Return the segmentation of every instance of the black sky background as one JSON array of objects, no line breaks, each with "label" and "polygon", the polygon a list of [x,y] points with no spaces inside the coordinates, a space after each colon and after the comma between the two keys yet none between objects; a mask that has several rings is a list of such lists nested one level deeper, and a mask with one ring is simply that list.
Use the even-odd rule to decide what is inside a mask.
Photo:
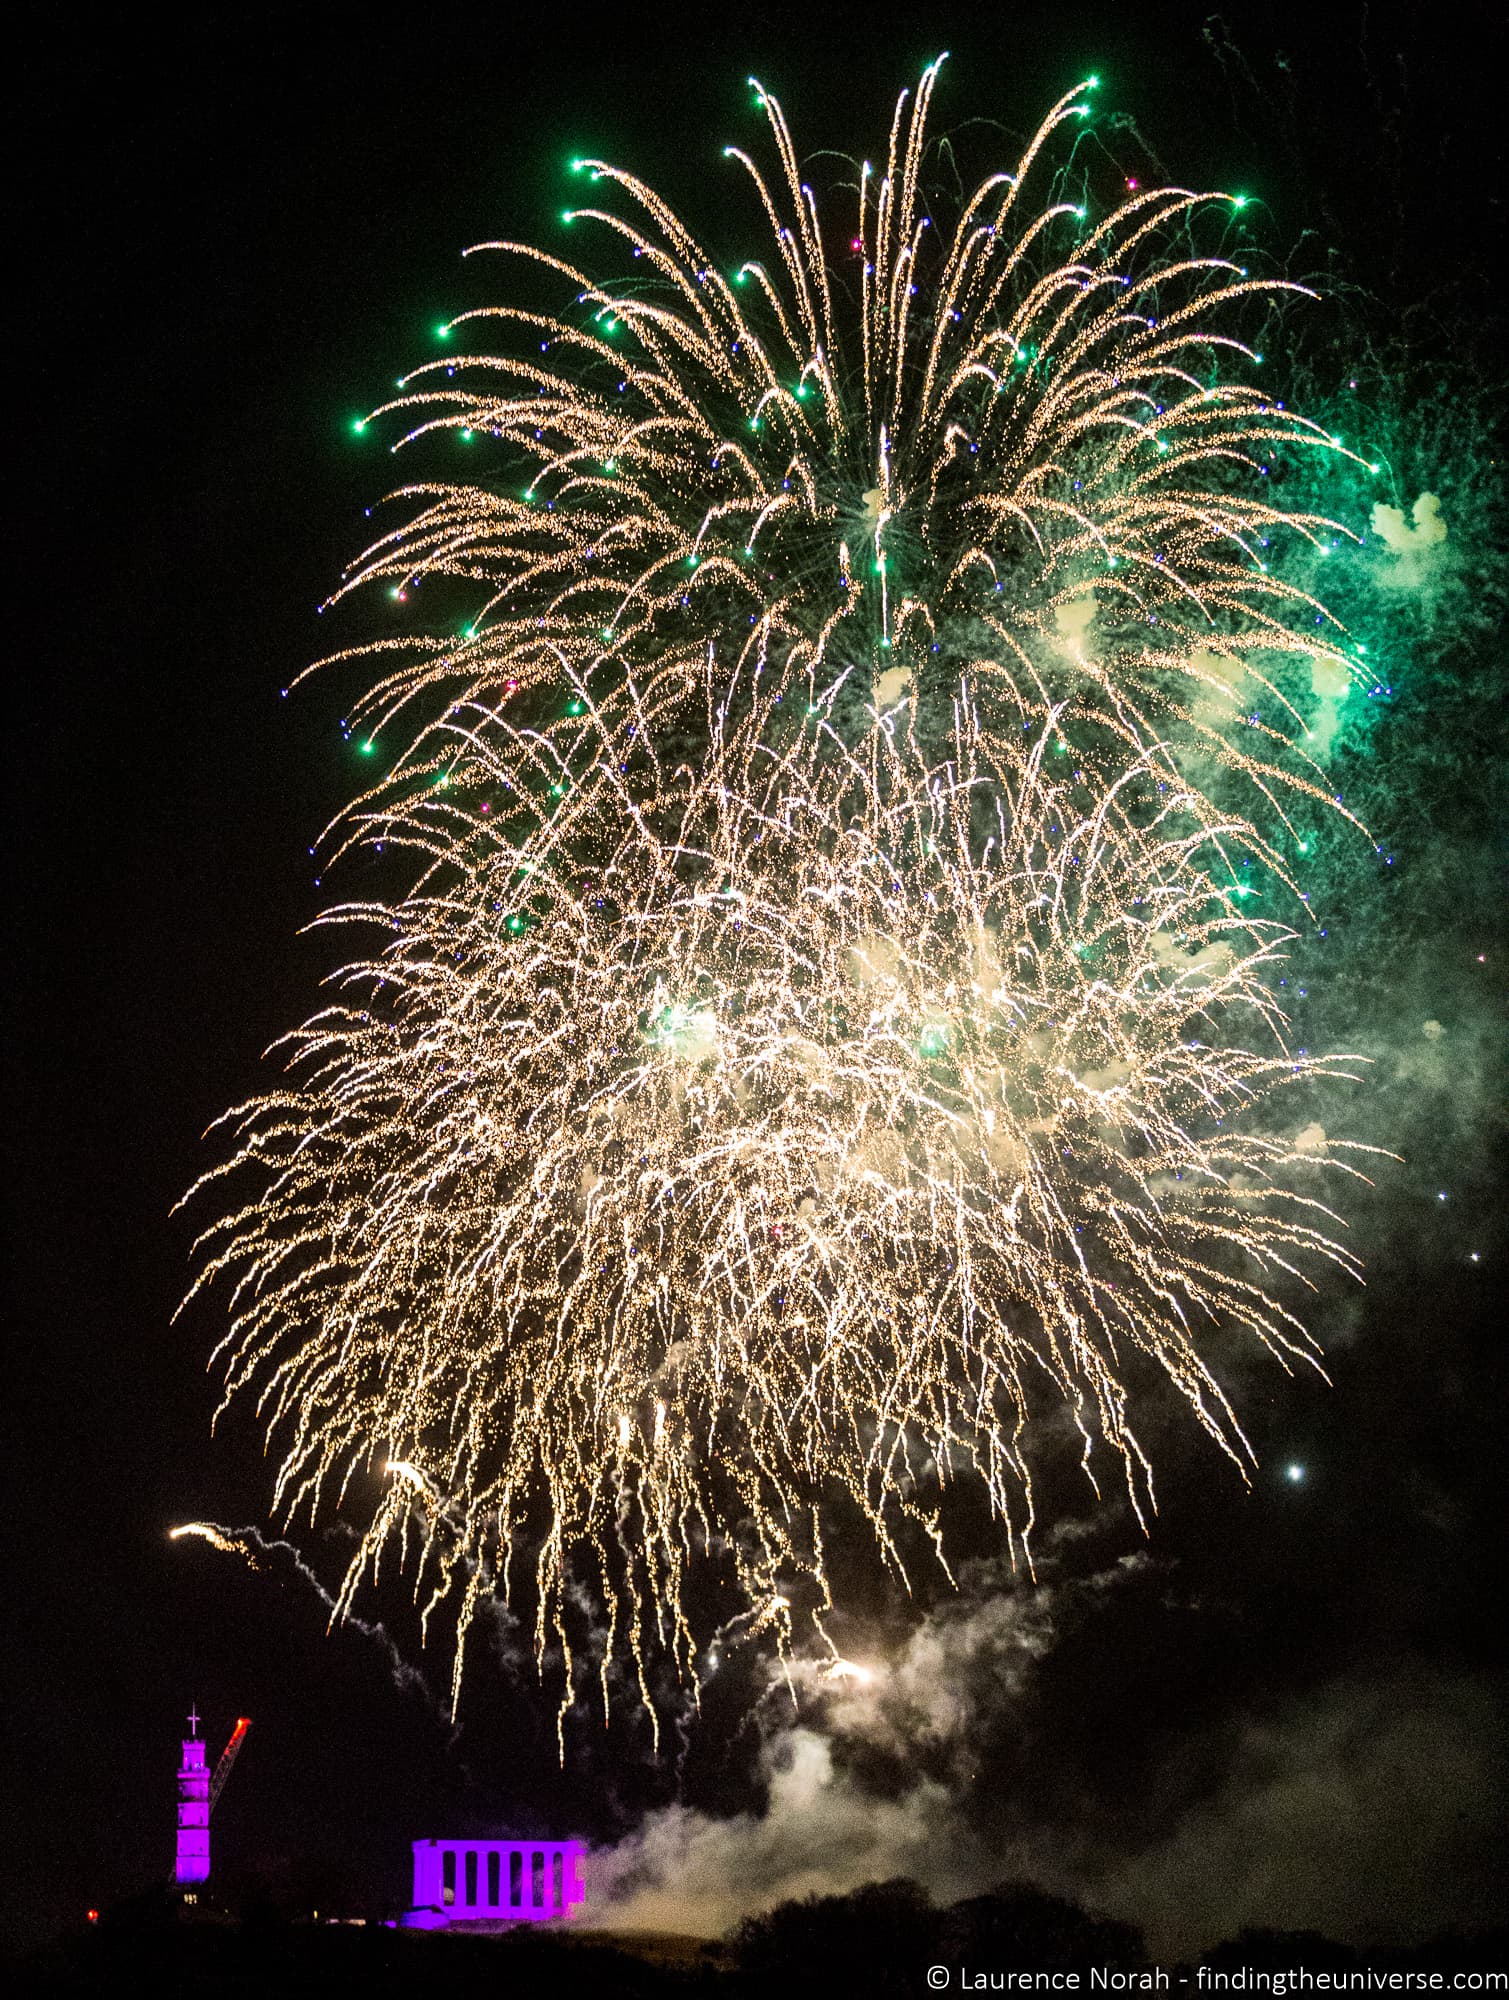
[{"label": "black sky background", "polygon": [[[327,948],[297,933],[321,905],[307,848],[355,780],[336,683],[278,694],[327,640],[314,615],[390,477],[390,460],[347,428],[430,343],[431,323],[467,296],[460,249],[485,235],[548,236],[571,153],[597,148],[637,168],[715,232],[727,182],[718,149],[753,130],[743,78],[753,68],[782,98],[802,145],[874,149],[896,93],[940,47],[952,50],[937,122],[990,115],[1020,133],[1087,68],[1184,183],[1251,188],[1269,205],[1272,240],[1336,250],[1388,307],[1430,306],[1486,364],[1499,330],[1490,271],[1503,246],[1502,56],[1475,9],[1257,8],[1224,9],[1081,6],[900,11],[753,7],[713,17],[435,6],[400,14],[272,7],[189,16],[31,8],[9,80],[19,141],[8,264],[26,359],[12,370],[10,642],[6,1536],[7,1936],[34,1937],[167,1873],[180,1718],[197,1698],[216,1748],[240,1712],[257,1721],[216,1823],[217,1855],[287,1881],[353,1880],[402,1894],[409,1840],[423,1833],[534,1825],[612,1837],[675,1790],[631,1721],[555,1766],[552,1704],[521,1680],[487,1672],[459,1736],[424,1698],[395,1688],[383,1648],[349,1629],[327,1637],[319,1601],[278,1563],[260,1572],[165,1534],[179,1520],[262,1521],[270,1473],[245,1412],[210,1440],[212,1312],[171,1326],[193,1230],[168,1211],[211,1156],[202,1128],[263,1080],[258,1051],[309,1012]],[[1329,1390],[1276,1376],[1246,1412],[1267,1469],[1251,1496],[1197,1452],[1176,1460],[1154,1546],[1165,1581],[1076,1626],[993,1773],[1026,1820],[1073,1796],[1104,1838],[1146,1839],[1169,1747],[1208,1759],[1185,1793],[1218,1788],[1238,1717],[1330,1684],[1453,1674],[1502,1692],[1503,1369],[1495,1262],[1470,1267],[1429,1218],[1406,1239],[1368,1242],[1374,1281]],[[733,1737],[738,1689],[711,1709],[684,1767],[691,1803],[723,1811],[751,1797],[749,1736]],[[339,1551],[302,1537],[329,1582]],[[1311,1470],[1301,1489],[1276,1477],[1291,1457]]]}]

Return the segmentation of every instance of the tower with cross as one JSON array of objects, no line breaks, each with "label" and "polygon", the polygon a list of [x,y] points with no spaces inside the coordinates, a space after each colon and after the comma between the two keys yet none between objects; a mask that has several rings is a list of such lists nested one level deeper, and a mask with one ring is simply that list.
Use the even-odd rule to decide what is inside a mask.
[{"label": "tower with cross", "polygon": [[[200,1719],[196,1707],[189,1712],[190,1736],[182,1740],[182,1758],[178,1773],[178,1813],[175,1878],[178,1885],[191,1887],[207,1880],[210,1873],[209,1820],[251,1725],[250,1718],[240,1717],[212,1773],[207,1763],[206,1746],[198,1733]],[[191,1894],[184,1901],[195,1901]]]},{"label": "tower with cross", "polygon": [[178,1795],[175,1879],[180,1886],[200,1884],[207,1879],[210,1871],[209,1831],[209,1793],[211,1773],[207,1764],[205,1743],[198,1733],[199,1719],[196,1706],[189,1714],[190,1736],[182,1740],[182,1759],[178,1773]]}]

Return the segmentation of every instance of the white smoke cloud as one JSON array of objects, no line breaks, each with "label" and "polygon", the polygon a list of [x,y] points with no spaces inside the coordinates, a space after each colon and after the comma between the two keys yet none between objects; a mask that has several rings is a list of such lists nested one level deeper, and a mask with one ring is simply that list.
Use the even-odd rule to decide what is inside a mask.
[{"label": "white smoke cloud", "polygon": [[840,1893],[897,1875],[909,1875],[948,1900],[957,1895],[960,1879],[981,1885],[990,1873],[990,1862],[958,1820],[952,1795],[940,1784],[924,1779],[897,1801],[870,1797],[834,1767],[832,1742],[815,1729],[797,1724],[771,1739],[763,1761],[769,1796],[766,1812],[719,1819],[676,1804],[656,1811],[625,1841],[591,1855],[587,1871],[588,1900],[595,1919],[615,1929],[660,1930],[707,1937],[722,1935],[742,1918],[791,1898]]},{"label": "white smoke cloud", "polygon": [[1158,965],[1179,975],[1181,985],[1186,987],[1199,985],[1227,970],[1234,962],[1235,954],[1229,945],[1220,939],[1202,946],[1183,943],[1166,931],[1156,931],[1150,935],[1148,942],[1152,957]]},{"label": "white smoke cloud", "polygon": [[[980,1565],[963,1579],[964,1591],[920,1623],[893,1660],[835,1676],[828,1661],[797,1663],[793,1677],[797,1708],[773,1686],[760,1765],[768,1796],[765,1812],[718,1818],[678,1804],[655,1810],[625,1841],[592,1854],[587,1880],[593,1914],[614,1929],[669,1930],[706,1937],[721,1935],[743,1918],[791,1898],[844,1893],[870,1882],[908,1875],[944,1904],[1009,1878],[1038,1874],[1027,1833],[1004,1842],[973,1827],[967,1809],[981,1723],[1030,1704],[1032,1679],[1054,1644],[1058,1611],[1067,1593],[1081,1602],[1140,1572],[1149,1560],[1139,1554],[1075,1584],[1014,1589],[996,1565]],[[842,1751],[850,1745],[897,1758],[914,1777],[900,1797],[879,1797],[845,1767]]]},{"label": "white smoke cloud", "polygon": [[[1092,1598],[1153,1565],[1140,1555],[1084,1581],[945,1605],[922,1622],[895,1660],[868,1673],[824,1677],[815,1663],[796,1675],[804,1711],[771,1724],[761,1757],[767,1807],[722,1819],[679,1804],[657,1809],[626,1839],[589,1857],[587,1880],[593,1919],[609,1928],[714,1937],[787,1899],[838,1894],[901,1875],[919,1882],[940,1906],[1018,1880],[1140,1926],[1155,1957],[1165,1961],[1196,1952],[1248,1925],[1315,1930],[1358,1945],[1406,1940],[1426,1925],[1471,1927],[1493,1909],[1492,1830],[1504,1771],[1494,1763],[1494,1689],[1481,1679],[1402,1669],[1391,1677],[1337,1678],[1273,1711],[1198,1723],[1172,1744],[1145,1806],[1109,1822],[1072,1795],[977,1810],[976,1750],[987,1734],[1034,1725],[1036,1676],[1046,1671],[1064,1612],[1093,1608]],[[845,1759],[854,1747],[891,1754],[910,1778],[901,1794],[868,1788]],[[1376,1916],[1383,1905],[1400,1911],[1397,1931]]]},{"label": "white smoke cloud", "polygon": [[1340,725],[1343,707],[1353,686],[1352,677],[1344,664],[1328,655],[1312,656],[1310,664],[1311,693],[1316,697],[1317,706],[1306,734],[1306,748],[1313,756],[1324,756],[1331,748]]},{"label": "white smoke cloud", "polygon": [[[1215,1790],[1187,1804],[1167,1836],[1115,1860],[1081,1857],[1095,1900],[1142,1925],[1153,1953],[1167,1956],[1255,1927],[1310,1929],[1356,1944],[1407,1942],[1425,1925],[1469,1928],[1493,1908],[1496,1806],[1506,1774],[1493,1748],[1498,1739],[1495,1691],[1480,1679],[1405,1674],[1368,1681],[1337,1680],[1274,1714],[1249,1718],[1231,1745]],[[1163,1802],[1149,1800],[1150,1819]]]},{"label": "white smoke cloud", "polygon": [[1389,588],[1418,590],[1437,580],[1446,560],[1447,527],[1437,495],[1424,491],[1413,503],[1408,520],[1402,510],[1379,502],[1372,508],[1371,525],[1375,534],[1383,541],[1392,559],[1380,573],[1380,581]]},{"label": "white smoke cloud", "polygon": [[1221,728],[1251,700],[1252,684],[1246,666],[1241,660],[1204,648],[1194,652],[1189,661],[1189,668],[1194,678],[1193,711],[1196,719],[1205,724]]},{"label": "white smoke cloud", "polygon": [[1062,649],[1071,658],[1082,662],[1087,656],[1090,634],[1095,620],[1097,608],[1095,598],[1092,594],[1079,597],[1057,605],[1054,615],[1056,634]]}]

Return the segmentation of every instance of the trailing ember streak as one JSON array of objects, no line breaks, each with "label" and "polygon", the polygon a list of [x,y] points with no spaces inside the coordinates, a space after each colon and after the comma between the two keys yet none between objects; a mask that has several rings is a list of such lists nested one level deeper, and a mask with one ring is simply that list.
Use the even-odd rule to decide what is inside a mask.
[{"label": "trailing ember streak", "polygon": [[201,1538],[223,1553],[244,1555],[253,1568],[258,1567],[253,1552],[244,1538],[228,1534],[215,1523],[193,1522],[169,1530],[169,1539],[177,1540],[185,1536]]},{"label": "trailing ember streak", "polygon": [[948,1489],[969,1481],[1025,1552],[1043,1411],[1067,1409],[1088,1476],[1116,1463],[1140,1518],[1154,1502],[1133,1405],[1161,1373],[1238,1467],[1252,1455],[1206,1353],[1216,1329],[1244,1329],[1286,1366],[1317,1353],[1284,1296],[1326,1261],[1356,1271],[1322,1187],[1358,1169],[1345,1142],[1292,1141],[1284,1091],[1340,1067],[1291,1050],[1270,973],[1292,933],[1270,905],[1300,910],[1290,812],[1330,796],[1292,742],[1317,660],[1356,671],[1347,635],[1282,575],[1284,547],[1341,531],[1258,499],[1271,450],[1341,445],[1219,368],[1257,359],[1225,326],[1274,285],[1189,248],[1216,196],[1141,191],[1102,218],[1031,195],[1056,128],[1087,115],[1085,84],[1055,106],[1014,173],[985,181],[947,228],[924,205],[919,174],[935,63],[896,111],[883,174],[863,169],[852,253],[837,257],[776,102],[761,91],[782,171],[772,183],[742,153],[775,237],[774,259],[725,276],[653,190],[601,162],[577,163],[642,218],[593,209],[632,267],[617,285],[512,243],[577,298],[564,318],[512,307],[462,316],[445,334],[495,344],[415,370],[396,403],[413,440],[450,430],[523,477],[410,486],[407,522],[371,547],[343,586],[468,600],[463,629],[365,647],[379,669],[349,720],[389,768],[337,825],[335,842],[409,856],[413,887],[396,902],[340,905],[321,921],[378,928],[386,942],[341,974],[339,998],[292,1037],[289,1082],[230,1115],[240,1204],[206,1232],[197,1284],[228,1280],[227,1396],[250,1389],[286,1448],[275,1497],[286,1514],[338,1500],[365,1520],[338,1602],[346,1607],[395,1537],[427,1603],[465,1629],[491,1597],[527,1604],[539,1658],[559,1648],[566,1709],[590,1660],[607,1702],[625,1659],[650,1710],[655,1656],[697,1681],[694,1571],[726,1575],[784,1652],[832,1606],[823,1532],[860,1519],[900,1574],[929,1546],[946,1570]]}]

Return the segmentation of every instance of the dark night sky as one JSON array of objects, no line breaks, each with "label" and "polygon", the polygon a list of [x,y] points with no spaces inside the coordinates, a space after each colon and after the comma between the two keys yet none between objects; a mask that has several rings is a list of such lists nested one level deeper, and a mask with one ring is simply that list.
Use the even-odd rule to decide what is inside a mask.
[{"label": "dark night sky", "polygon": [[[281,1566],[261,1572],[165,1536],[176,1520],[261,1521],[268,1471],[244,1414],[209,1439],[211,1314],[171,1327],[192,1231],[169,1209],[209,1159],[202,1128],[259,1081],[258,1051],[309,1011],[323,947],[296,934],[320,904],[306,850],[353,780],[334,686],[278,695],[324,640],[312,611],[354,549],[389,467],[345,429],[426,346],[431,321],[462,298],[459,249],[485,235],[547,233],[573,149],[607,150],[717,228],[722,143],[749,130],[745,74],[759,70],[808,146],[873,147],[895,94],[941,46],[953,51],[938,120],[994,115],[1019,132],[1090,66],[1178,180],[1261,191],[1275,241],[1336,245],[1388,310],[1435,297],[1444,322],[1489,345],[1487,262],[1503,221],[1502,63],[1473,8],[1227,7],[1224,64],[1195,7],[1031,6],[854,12],[751,6],[696,26],[629,6],[602,32],[564,10],[255,8],[156,20],[34,8],[11,78],[22,124],[18,224],[7,249],[27,358],[12,380],[23,440],[12,474],[13,695],[7,1141],[8,1779],[7,1933],[32,1936],[161,1876],[170,1863],[175,1743],[191,1696],[221,1738],[238,1712],[257,1722],[216,1826],[222,1856],[316,1882],[320,1866],[398,1889],[415,1834],[530,1821],[616,1836],[672,1788],[642,1766],[634,1725],[555,1768],[551,1703],[486,1673],[458,1740],[359,1633],[326,1637],[319,1602]],[[1315,1723],[1317,1783],[1366,1765],[1352,1811],[1391,1788],[1368,1742],[1400,1740],[1399,1796],[1461,1783],[1464,1856],[1441,1834],[1421,1867],[1376,1889],[1403,1931],[1492,1911],[1484,1839],[1502,1766],[1502,1358],[1490,1324],[1499,1280],[1404,1198],[1374,1214],[1367,1300],[1349,1306],[1333,1386],[1252,1377],[1251,1427],[1266,1459],[1310,1466],[1302,1489],[1265,1472],[1251,1496],[1199,1453],[1176,1454],[1150,1568],[1096,1608],[1059,1603],[1054,1651],[1011,1726],[987,1717],[980,1753],[999,1804],[969,1807],[979,1827],[1083,1854],[1087,1894],[1158,1840],[1227,1840],[1250,1787],[1254,1842],[1284,1838],[1263,1758],[1304,1760],[1303,1719]],[[712,1706],[685,1765],[689,1804],[716,1813],[750,1797],[750,1748],[732,1696]],[[882,1745],[848,1751],[851,1783],[894,1798],[907,1782]],[[1367,1848],[1340,1838],[1358,1877],[1337,1899],[1368,1923]],[[1112,1525],[1100,1561],[1135,1546]]]}]

